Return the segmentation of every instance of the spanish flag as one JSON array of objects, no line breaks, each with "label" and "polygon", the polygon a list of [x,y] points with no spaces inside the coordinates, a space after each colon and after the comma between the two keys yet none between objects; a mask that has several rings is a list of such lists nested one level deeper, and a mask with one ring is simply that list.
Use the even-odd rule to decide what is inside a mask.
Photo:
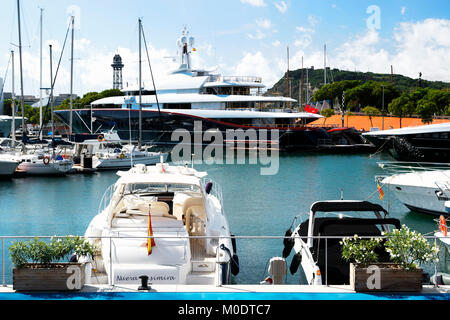
[{"label": "spanish flag", "polygon": [[[155,242],[154,238],[148,238],[147,241],[147,248],[148,254],[149,256],[152,252],[152,248],[155,246]],[[153,236],[151,220],[151,216],[150,211],[149,209],[148,227],[148,235],[149,237]]]},{"label": "spanish flag", "polygon": [[384,193],[379,183],[377,183],[377,189],[380,194],[380,200],[383,200],[384,194]]}]

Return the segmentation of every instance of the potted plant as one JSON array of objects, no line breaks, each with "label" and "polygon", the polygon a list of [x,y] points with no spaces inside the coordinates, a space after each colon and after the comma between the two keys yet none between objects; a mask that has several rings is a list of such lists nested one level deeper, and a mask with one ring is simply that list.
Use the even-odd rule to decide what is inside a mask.
[{"label": "potted plant", "polygon": [[95,253],[95,249],[91,243],[83,238],[71,236],[61,238],[51,238],[49,242],[44,241],[37,238],[25,241],[16,241],[9,247],[11,259],[15,267],[13,270],[13,289],[19,291],[53,291],[80,290],[83,286],[85,282],[85,267],[84,263],[74,262],[68,262],[71,255],[75,255],[78,257],[93,257]]},{"label": "potted plant", "polygon": [[[378,291],[389,292],[421,291],[422,287],[422,270],[419,266],[423,263],[429,263],[438,261],[438,247],[430,244],[421,234],[411,230],[404,224],[401,229],[395,229],[392,231],[384,234],[385,238],[367,239],[362,239],[356,235],[352,238],[346,238],[341,241],[342,247],[342,256],[346,261],[350,261],[350,284],[355,291],[360,292],[374,292]],[[377,252],[384,251],[389,254],[389,262],[379,262],[379,256]]]}]

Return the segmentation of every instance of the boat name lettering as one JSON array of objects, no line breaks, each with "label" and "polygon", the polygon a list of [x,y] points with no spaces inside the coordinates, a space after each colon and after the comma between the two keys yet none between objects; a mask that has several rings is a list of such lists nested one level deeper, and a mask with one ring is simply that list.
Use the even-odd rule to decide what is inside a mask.
[{"label": "boat name lettering", "polygon": [[[166,275],[162,274],[164,275],[154,275],[148,276],[148,281],[157,281],[155,280],[164,281],[172,281],[176,280],[176,276],[170,275]],[[116,281],[139,281],[139,277],[135,276],[127,276],[117,275],[116,277]]]}]

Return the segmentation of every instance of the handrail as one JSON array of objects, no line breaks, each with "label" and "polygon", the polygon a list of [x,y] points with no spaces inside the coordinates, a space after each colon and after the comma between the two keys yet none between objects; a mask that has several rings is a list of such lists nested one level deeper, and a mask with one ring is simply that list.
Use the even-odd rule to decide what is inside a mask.
[{"label": "handrail", "polygon": [[[340,239],[349,238],[349,236],[301,236],[297,235],[292,237],[293,236],[240,236],[236,235],[230,236],[221,235],[211,236],[161,236],[122,236],[118,235],[112,236],[89,236],[83,238],[92,239],[109,239],[111,248],[112,239],[174,239],[233,239],[231,238],[240,239],[288,239],[292,238],[297,239],[307,238],[312,239],[325,239],[326,243],[330,239]],[[56,236],[0,236],[2,247],[2,285],[6,287],[5,278],[5,251],[4,244],[6,239],[23,239],[46,238],[50,239],[53,238],[64,238],[67,236]],[[422,235],[426,239],[431,239],[435,241],[442,238],[448,238],[448,236],[426,235]],[[384,238],[387,236],[359,236],[362,239]],[[435,270],[437,270],[436,261],[435,264]],[[282,248],[280,243],[280,252]],[[113,267],[111,263],[109,267]],[[328,268],[327,264],[324,268]],[[327,279],[325,279],[326,285],[327,283]]]},{"label": "handrail", "polygon": [[450,170],[450,163],[438,163],[416,162],[410,162],[388,161],[380,161],[382,162],[377,162],[378,166],[384,170],[388,172],[396,174],[401,173],[416,172],[429,171]]},{"label": "handrail", "polygon": [[262,83],[262,79],[261,77],[251,76],[229,76],[215,75],[211,75],[207,78],[206,82],[223,82],[227,81],[240,82],[247,82]]}]

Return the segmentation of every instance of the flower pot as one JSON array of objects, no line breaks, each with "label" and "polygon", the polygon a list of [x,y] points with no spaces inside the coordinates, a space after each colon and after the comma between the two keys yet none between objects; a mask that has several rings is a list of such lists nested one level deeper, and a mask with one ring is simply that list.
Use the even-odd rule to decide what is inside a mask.
[{"label": "flower pot", "polygon": [[408,270],[403,270],[399,264],[387,263],[374,263],[362,268],[359,264],[350,263],[350,284],[354,291],[359,292],[417,292],[422,290],[422,269]]},{"label": "flower pot", "polygon": [[79,263],[52,263],[47,265],[39,264],[28,264],[21,268],[13,268],[13,289],[17,291],[78,291],[85,285],[85,264]]}]

